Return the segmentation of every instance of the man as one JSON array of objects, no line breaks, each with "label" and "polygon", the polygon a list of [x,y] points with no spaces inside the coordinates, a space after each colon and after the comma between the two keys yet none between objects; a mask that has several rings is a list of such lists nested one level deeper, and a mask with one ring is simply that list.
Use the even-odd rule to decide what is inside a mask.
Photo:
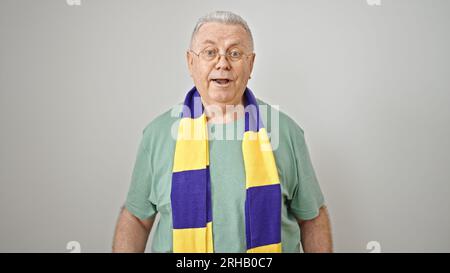
[{"label": "man", "polygon": [[[309,155],[302,129],[285,114],[254,98],[253,93],[246,87],[254,65],[253,40],[248,24],[239,16],[230,12],[212,12],[199,20],[192,35],[190,47],[186,54],[189,71],[196,86],[186,95],[183,111],[168,111],[155,119],[145,128],[138,152],[126,203],[120,214],[115,233],[113,247],[113,252],[143,252],[156,215],[160,213],[160,219],[156,228],[152,244],[152,252],[299,252],[301,245],[305,252],[332,252],[332,243],[329,219],[322,194]],[[198,133],[197,139],[184,140],[186,132]],[[276,134],[280,143],[273,144]],[[270,123],[269,116],[278,118]],[[228,135],[225,140],[218,136]],[[237,133],[234,128],[242,128]],[[233,136],[230,140],[229,131]]]}]

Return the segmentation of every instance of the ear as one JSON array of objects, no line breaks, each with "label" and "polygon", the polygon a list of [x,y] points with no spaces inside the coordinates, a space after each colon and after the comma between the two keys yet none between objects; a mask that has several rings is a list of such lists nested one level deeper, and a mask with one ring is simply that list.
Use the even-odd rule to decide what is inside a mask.
[{"label": "ear", "polygon": [[188,65],[189,73],[190,71],[190,75],[192,78],[193,70],[193,58],[192,54],[188,51],[186,51],[186,60]]},{"label": "ear", "polygon": [[250,65],[249,63],[250,67],[250,75],[251,75],[253,68],[255,58],[256,54],[254,52],[250,58],[249,56],[250,60]]}]

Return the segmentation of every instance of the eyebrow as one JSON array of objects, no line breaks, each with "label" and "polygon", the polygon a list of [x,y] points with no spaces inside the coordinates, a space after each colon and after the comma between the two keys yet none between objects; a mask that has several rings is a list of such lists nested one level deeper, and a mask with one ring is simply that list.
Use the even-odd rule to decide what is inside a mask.
[{"label": "eyebrow", "polygon": [[210,40],[206,40],[201,43],[203,44],[216,44],[214,41]]}]

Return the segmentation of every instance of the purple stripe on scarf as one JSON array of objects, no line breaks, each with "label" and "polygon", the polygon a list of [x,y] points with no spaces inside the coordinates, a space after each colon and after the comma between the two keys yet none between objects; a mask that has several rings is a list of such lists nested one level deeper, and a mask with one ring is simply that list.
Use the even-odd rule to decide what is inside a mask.
[{"label": "purple stripe on scarf", "polygon": [[212,214],[210,181],[209,166],[205,169],[181,171],[182,172],[173,172],[172,177],[171,202],[172,210],[173,228],[177,229],[184,228],[193,228],[206,227],[206,223],[212,221]]},{"label": "purple stripe on scarf", "polygon": [[264,127],[260,116],[259,107],[256,99],[252,92],[249,88],[246,88],[245,93],[244,91],[245,103],[245,131],[251,131],[258,132],[260,128]]},{"label": "purple stripe on scarf", "polygon": [[195,86],[187,93],[183,106],[182,115],[183,118],[189,117],[190,118],[197,118],[201,116],[204,110],[204,107],[201,101],[201,98]]},{"label": "purple stripe on scarf", "polygon": [[272,244],[279,243],[281,242],[281,188],[279,184],[278,184],[264,186],[252,187],[247,190],[245,206],[247,249],[255,248],[255,247]]}]

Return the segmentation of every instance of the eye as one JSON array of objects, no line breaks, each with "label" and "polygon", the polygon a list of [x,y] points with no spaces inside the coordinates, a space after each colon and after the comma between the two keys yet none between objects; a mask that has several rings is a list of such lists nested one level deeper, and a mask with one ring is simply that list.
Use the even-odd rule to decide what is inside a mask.
[{"label": "eye", "polygon": [[234,49],[236,50],[233,50],[229,52],[229,56],[234,59],[239,59],[241,57],[242,53],[238,50]]},{"label": "eye", "polygon": [[205,49],[204,51],[204,55],[208,58],[212,58],[216,56],[216,54],[217,50],[215,49]]}]

